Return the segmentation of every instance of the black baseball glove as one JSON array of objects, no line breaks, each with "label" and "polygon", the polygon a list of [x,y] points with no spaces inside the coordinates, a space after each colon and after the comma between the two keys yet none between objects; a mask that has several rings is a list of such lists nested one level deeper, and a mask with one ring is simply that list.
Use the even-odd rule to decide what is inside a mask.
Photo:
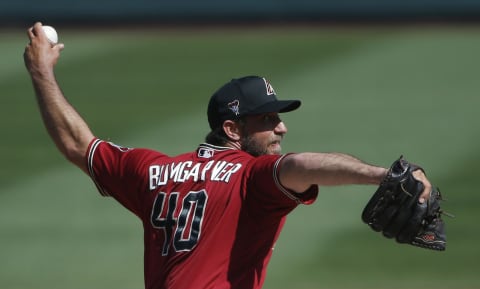
[{"label": "black baseball glove", "polygon": [[420,167],[410,163],[401,157],[393,163],[386,176],[364,209],[362,215],[362,220],[371,227],[374,231],[382,232],[385,237],[390,238],[394,238],[400,243],[407,243],[412,245],[429,249],[443,251],[446,247],[446,237],[444,227],[444,223],[441,217],[442,211],[440,208],[441,195],[438,188],[433,187],[429,197],[424,203],[420,203],[418,200],[424,189],[423,184],[414,178],[412,173],[417,170],[424,170]]}]

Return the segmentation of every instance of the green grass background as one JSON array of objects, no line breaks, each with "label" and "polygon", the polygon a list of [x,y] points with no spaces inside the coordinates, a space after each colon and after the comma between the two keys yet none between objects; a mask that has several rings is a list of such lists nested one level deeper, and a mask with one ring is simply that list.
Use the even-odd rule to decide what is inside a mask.
[{"label": "green grass background", "polygon": [[[284,151],[338,151],[352,154],[371,163],[387,166],[401,154],[425,167],[431,180],[440,187],[448,201],[442,205],[457,216],[447,220],[448,251],[439,253],[397,244],[376,234],[360,221],[360,213],[375,187],[359,186],[322,188],[316,204],[293,211],[276,246],[265,285],[265,289],[362,288],[480,288],[479,245],[480,196],[477,189],[479,154],[480,31],[477,27],[265,27],[198,29],[190,28],[86,30],[56,28],[65,47],[55,72],[64,92],[99,137],[127,146],[148,147],[175,154],[194,149],[208,131],[205,113],[208,99],[212,92],[231,78],[251,74],[264,75],[270,79],[280,98],[300,98],[303,102],[302,109],[282,116],[290,130],[284,142]],[[0,289],[79,288],[143,288],[143,250],[141,222],[111,199],[100,197],[88,177],[65,161],[56,150],[44,129],[36,105],[29,78],[24,68],[22,55],[27,39],[24,30],[0,31],[0,128],[2,138],[0,146]]]}]

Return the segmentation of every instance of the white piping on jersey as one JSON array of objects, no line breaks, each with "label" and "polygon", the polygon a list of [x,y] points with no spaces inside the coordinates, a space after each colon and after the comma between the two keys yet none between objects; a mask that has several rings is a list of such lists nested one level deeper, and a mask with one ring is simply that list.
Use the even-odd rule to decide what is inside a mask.
[{"label": "white piping on jersey", "polygon": [[88,154],[87,163],[89,173],[95,185],[102,196],[109,196],[109,193],[101,187],[99,183],[97,181],[94,173],[93,164],[93,160],[94,154],[96,150],[100,143],[104,142],[103,141],[97,138],[91,146]]},{"label": "white piping on jersey", "polygon": [[297,197],[289,190],[283,186],[280,182],[278,174],[279,165],[281,161],[286,155],[282,155],[275,163],[274,165],[273,176],[275,183],[277,186],[286,196],[295,201],[299,204],[301,203],[301,200]]},{"label": "white piping on jersey", "polygon": [[235,148],[230,147],[218,146],[207,143],[203,143],[199,145],[199,149],[201,147],[205,147],[221,151],[230,150],[234,150]]}]

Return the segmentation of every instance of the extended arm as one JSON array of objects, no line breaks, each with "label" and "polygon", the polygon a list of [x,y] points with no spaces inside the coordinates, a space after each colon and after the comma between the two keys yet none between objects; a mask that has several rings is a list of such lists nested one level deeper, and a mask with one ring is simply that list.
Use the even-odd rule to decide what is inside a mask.
[{"label": "extended arm", "polygon": [[386,176],[387,169],[369,165],[349,155],[337,153],[301,153],[288,155],[283,159],[280,175],[280,180],[283,185],[295,191],[300,192],[304,191],[313,184],[326,186],[350,184],[379,184],[382,179]]},{"label": "extended arm", "polygon": [[85,158],[86,151],[90,142],[95,137],[86,123],[73,107],[69,103],[64,96],[56,80],[54,73],[54,68],[60,55],[60,51],[64,48],[63,44],[59,44],[52,46],[48,41],[43,31],[41,23],[37,23],[27,31],[30,42],[27,46],[24,53],[24,59],[26,67],[31,77],[37,100],[43,121],[49,134],[62,154],[69,160],[87,173]]},{"label": "extended arm", "polygon": [[[279,175],[281,184],[295,192],[303,192],[314,184],[322,186],[357,184],[368,184],[379,185],[386,175],[388,170],[384,168],[367,164],[358,159],[346,154],[336,153],[300,153],[287,155],[282,161],[282,165]],[[425,189],[420,198],[421,203],[423,199],[427,199],[431,189],[431,185],[421,170],[414,171],[414,176],[424,184]]]}]

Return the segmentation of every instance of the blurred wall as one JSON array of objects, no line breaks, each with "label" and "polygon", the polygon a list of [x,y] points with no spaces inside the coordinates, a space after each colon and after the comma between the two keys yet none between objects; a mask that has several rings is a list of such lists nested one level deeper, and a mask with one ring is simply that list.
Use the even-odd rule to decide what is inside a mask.
[{"label": "blurred wall", "polygon": [[244,0],[240,1],[226,0],[42,0],[0,0],[0,22],[11,25],[30,23],[36,20],[54,22],[109,24],[120,22],[136,23],[141,22],[180,23],[199,22],[230,21],[302,21],[383,20],[401,20],[468,21],[480,19],[480,1],[476,0],[324,0]]}]

